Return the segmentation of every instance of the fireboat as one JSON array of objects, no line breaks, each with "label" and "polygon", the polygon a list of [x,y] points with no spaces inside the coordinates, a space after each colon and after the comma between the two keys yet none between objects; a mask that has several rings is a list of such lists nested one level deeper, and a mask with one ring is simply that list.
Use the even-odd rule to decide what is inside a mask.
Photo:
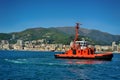
[{"label": "fireboat", "polygon": [[76,33],[75,36],[74,40],[71,44],[70,42],[70,49],[69,50],[64,52],[64,53],[55,54],[55,56],[54,54],[55,58],[59,58],[70,59],[90,59],[105,60],[112,60],[113,55],[112,52],[105,52],[97,53],[95,52],[95,48],[93,47],[88,47],[88,42],[84,40],[80,41],[78,40],[79,32],[78,34],[79,27],[79,23],[76,23],[75,30]]}]

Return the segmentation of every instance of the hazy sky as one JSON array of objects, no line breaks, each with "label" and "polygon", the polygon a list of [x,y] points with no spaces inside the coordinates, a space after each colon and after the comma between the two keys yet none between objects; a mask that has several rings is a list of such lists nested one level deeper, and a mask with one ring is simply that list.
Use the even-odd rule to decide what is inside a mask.
[{"label": "hazy sky", "polygon": [[77,25],[74,23],[78,22],[82,22],[80,23],[84,24],[80,27],[91,29],[95,29],[99,30],[113,34],[119,34],[120,36],[120,0],[0,0],[0,33],[4,33],[15,32],[24,30],[28,28],[41,27],[60,27],[69,26],[73,26]]}]

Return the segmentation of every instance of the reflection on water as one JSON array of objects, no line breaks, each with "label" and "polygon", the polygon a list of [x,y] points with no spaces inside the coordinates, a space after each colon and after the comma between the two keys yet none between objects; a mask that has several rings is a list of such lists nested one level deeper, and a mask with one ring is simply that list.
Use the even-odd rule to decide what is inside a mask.
[{"label": "reflection on water", "polygon": [[68,62],[66,63],[71,64],[101,64],[106,62],[108,61],[96,60],[92,60],[86,59],[88,60],[82,59],[75,59],[73,60],[68,60]]},{"label": "reflection on water", "polygon": [[[78,79],[83,80],[91,80],[90,74],[91,75],[93,75],[93,73],[96,73],[99,74],[97,73],[98,71],[101,75],[101,71],[102,67],[98,67],[101,65],[103,65],[103,64],[108,62],[109,61],[98,60],[94,60],[86,59],[88,60],[82,59],[67,59],[67,64],[73,65],[70,67],[68,67],[68,71],[74,75],[76,79],[80,80]],[[95,78],[98,80],[100,79]],[[98,65],[99,63],[99,66]]]}]

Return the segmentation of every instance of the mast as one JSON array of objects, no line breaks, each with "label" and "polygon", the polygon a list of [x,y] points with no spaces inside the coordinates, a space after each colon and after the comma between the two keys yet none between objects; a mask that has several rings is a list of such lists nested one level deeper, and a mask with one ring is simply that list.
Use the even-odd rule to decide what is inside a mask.
[{"label": "mast", "polygon": [[74,50],[75,48],[76,50],[75,43],[78,39],[79,33],[78,34],[79,28],[79,23],[76,23],[75,32],[75,36],[73,46]]},{"label": "mast", "polygon": [[75,32],[76,32],[74,41],[77,41],[78,40],[79,32],[78,34],[79,27],[79,23],[76,23]]}]

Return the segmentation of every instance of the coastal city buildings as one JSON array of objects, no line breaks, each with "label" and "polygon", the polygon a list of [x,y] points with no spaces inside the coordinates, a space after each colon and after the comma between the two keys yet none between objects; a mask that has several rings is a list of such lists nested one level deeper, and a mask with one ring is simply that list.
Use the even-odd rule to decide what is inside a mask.
[{"label": "coastal city buildings", "polygon": [[1,40],[0,43],[0,49],[5,49],[9,50],[9,42],[6,40]]},{"label": "coastal city buildings", "polygon": [[112,42],[112,49],[113,51],[117,51],[118,49],[118,45],[116,45],[116,42]]},{"label": "coastal city buildings", "polygon": [[[18,39],[20,40],[17,40],[15,44],[10,44],[9,41],[5,40],[0,40],[0,50],[20,50],[35,51],[67,51],[70,47],[70,45],[58,44],[48,44],[44,42],[48,42],[44,39],[35,40],[29,41],[25,41]],[[112,42],[111,46],[107,46],[97,45],[94,46],[96,51],[96,52],[103,51],[113,51],[120,52],[120,43],[118,44],[115,43],[117,42]],[[12,39],[15,39],[15,35],[13,35]]]},{"label": "coastal city buildings", "polygon": [[46,41],[43,39],[29,41],[25,41],[18,39],[20,40],[16,40],[18,41],[14,44],[8,44],[10,43],[6,40],[1,40],[0,43],[0,50],[20,50],[35,51],[65,51],[69,49],[69,45],[57,44],[51,44],[43,43]]}]

